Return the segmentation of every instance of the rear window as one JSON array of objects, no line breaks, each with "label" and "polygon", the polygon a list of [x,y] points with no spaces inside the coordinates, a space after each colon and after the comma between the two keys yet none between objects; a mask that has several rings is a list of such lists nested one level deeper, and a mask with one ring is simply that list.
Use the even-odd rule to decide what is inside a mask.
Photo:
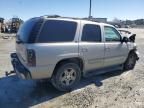
[{"label": "rear window", "polygon": [[53,42],[66,42],[73,41],[76,33],[77,24],[76,22],[68,21],[53,20],[49,20],[47,21],[46,21],[41,32],[39,37],[38,38],[38,42],[42,43]]},{"label": "rear window", "polygon": [[27,21],[23,24],[21,26],[17,34],[17,39],[23,41],[21,42],[25,43],[29,42],[29,38],[34,26],[35,26],[35,24],[39,21],[37,17],[36,19],[31,19]]}]

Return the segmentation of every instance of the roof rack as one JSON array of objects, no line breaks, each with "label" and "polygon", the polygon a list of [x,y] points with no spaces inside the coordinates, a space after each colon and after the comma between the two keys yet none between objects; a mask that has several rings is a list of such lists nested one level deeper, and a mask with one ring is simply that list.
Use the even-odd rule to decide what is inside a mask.
[{"label": "roof rack", "polygon": [[80,19],[80,18],[68,17],[63,17],[59,15],[45,15],[41,17],[50,18],[63,18],[76,19]]},{"label": "roof rack", "polygon": [[41,17],[50,18],[57,18],[62,16],[56,15],[45,15]]},{"label": "roof rack", "polygon": [[45,15],[41,17],[50,18],[65,18],[77,20],[84,20],[96,22],[99,22],[97,21],[93,18],[82,18],[70,17],[63,17],[59,15]]}]

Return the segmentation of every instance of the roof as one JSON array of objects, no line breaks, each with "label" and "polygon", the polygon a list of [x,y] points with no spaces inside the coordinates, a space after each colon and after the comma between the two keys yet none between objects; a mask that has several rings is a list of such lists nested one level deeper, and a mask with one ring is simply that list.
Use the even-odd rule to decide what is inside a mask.
[{"label": "roof", "polygon": [[45,19],[59,20],[63,20],[72,21],[77,21],[75,22],[81,21],[83,23],[88,23],[100,25],[107,26],[114,26],[109,24],[97,22],[95,20],[91,19],[75,18],[71,17],[62,17],[58,15],[47,15],[49,16],[46,15],[44,16],[40,16]]}]

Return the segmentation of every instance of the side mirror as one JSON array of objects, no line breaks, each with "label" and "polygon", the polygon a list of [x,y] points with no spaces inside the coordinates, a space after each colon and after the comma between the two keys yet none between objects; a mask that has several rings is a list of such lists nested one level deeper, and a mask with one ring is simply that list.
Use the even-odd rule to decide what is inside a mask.
[{"label": "side mirror", "polygon": [[123,44],[123,42],[127,43],[128,42],[128,38],[127,37],[123,37],[122,42]]}]

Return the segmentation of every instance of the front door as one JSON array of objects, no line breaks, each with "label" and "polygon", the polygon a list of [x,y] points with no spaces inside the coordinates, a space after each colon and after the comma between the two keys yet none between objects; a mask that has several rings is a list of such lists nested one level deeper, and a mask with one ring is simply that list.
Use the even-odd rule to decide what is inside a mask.
[{"label": "front door", "polygon": [[126,43],[122,43],[121,40],[122,38],[118,31],[114,28],[113,27],[105,26],[104,29],[105,45],[105,51],[104,66],[106,67],[110,66],[115,65],[123,64],[125,61],[127,57],[128,53],[127,45]]}]

